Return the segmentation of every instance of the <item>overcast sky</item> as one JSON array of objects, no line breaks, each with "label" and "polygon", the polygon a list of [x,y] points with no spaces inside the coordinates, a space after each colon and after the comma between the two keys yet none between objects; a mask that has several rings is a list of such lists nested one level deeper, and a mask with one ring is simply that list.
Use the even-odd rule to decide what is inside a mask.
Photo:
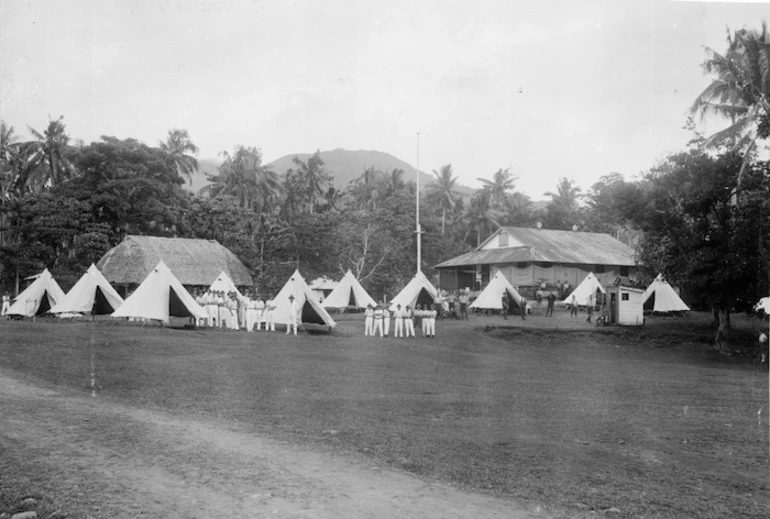
[{"label": "overcast sky", "polygon": [[705,45],[723,52],[727,29],[758,28],[770,12],[768,4],[643,1],[570,1],[330,0],[308,1],[270,0],[126,0],[78,1],[0,0],[0,117],[26,139],[28,125],[42,131],[49,119],[63,115],[70,137],[90,142],[102,135],[133,137],[155,146],[172,127],[186,128],[201,150],[199,158],[212,158],[238,144],[260,147],[267,162],[286,154],[338,148],[383,150],[417,166],[419,133],[419,167],[428,172],[450,162],[463,184],[478,188],[477,176],[489,178],[498,168],[508,168],[518,177],[517,188],[538,200],[565,175],[586,190],[602,175],[615,171],[633,179],[666,153],[681,150],[691,135],[682,129],[690,103],[709,81],[701,70]]}]

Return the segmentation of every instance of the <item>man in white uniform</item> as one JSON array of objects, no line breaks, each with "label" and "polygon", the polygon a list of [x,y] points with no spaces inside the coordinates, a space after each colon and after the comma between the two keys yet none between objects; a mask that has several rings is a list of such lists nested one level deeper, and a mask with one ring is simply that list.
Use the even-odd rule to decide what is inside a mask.
[{"label": "man in white uniform", "polygon": [[381,338],[383,335],[383,312],[382,308],[378,305],[374,311],[374,324],[373,335],[375,335],[378,330]]},{"label": "man in white uniform", "polygon": [[272,298],[268,298],[265,304],[264,319],[265,317],[265,330],[275,332],[275,323],[274,318],[276,306],[275,302]]},{"label": "man in white uniform", "polygon": [[368,304],[366,309],[364,313],[365,319],[365,336],[374,336],[374,310],[371,304]]},{"label": "man in white uniform", "polygon": [[289,299],[289,319],[287,325],[286,334],[289,334],[292,327],[294,335],[298,335],[297,334],[298,308],[294,296],[290,294]]},{"label": "man in white uniform", "polygon": [[[265,319],[265,312],[266,304],[258,294],[254,303],[254,317],[257,331],[260,331],[262,323]],[[267,331],[267,324],[266,329]]]},{"label": "man in white uniform", "polygon": [[400,303],[396,305],[396,309],[394,313],[395,322],[395,326],[394,337],[399,339],[399,337],[403,338],[404,334],[404,323],[405,313],[402,309]]},{"label": "man in white uniform", "polygon": [[10,296],[7,292],[3,294],[2,299],[2,306],[0,309],[0,316],[5,316],[8,312],[10,308]]}]

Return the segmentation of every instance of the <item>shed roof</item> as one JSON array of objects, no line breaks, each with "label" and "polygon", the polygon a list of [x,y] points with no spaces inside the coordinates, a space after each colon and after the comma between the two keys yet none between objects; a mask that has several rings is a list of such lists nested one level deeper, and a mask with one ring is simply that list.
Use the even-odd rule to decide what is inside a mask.
[{"label": "shed roof", "polygon": [[[569,231],[537,229],[531,228],[501,227],[475,250],[444,262],[435,267],[440,268],[485,264],[501,264],[521,262],[535,262],[569,264],[635,266],[634,251],[618,240],[607,234]],[[502,232],[506,233],[523,246],[482,249],[494,237]]]},{"label": "shed roof", "polygon": [[155,267],[162,260],[183,285],[209,286],[223,271],[228,274],[236,286],[253,286],[253,281],[248,269],[233,253],[215,240],[192,239],[129,235],[125,240],[107,252],[100,260],[97,266],[109,282],[116,284],[140,284]]}]

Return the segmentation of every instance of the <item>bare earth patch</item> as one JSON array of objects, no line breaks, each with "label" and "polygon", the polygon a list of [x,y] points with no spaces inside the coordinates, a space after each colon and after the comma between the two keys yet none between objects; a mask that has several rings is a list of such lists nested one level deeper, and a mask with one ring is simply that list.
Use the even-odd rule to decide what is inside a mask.
[{"label": "bare earth patch", "polygon": [[440,483],[430,482],[359,460],[306,448],[244,432],[213,422],[180,417],[160,411],[133,408],[116,402],[50,390],[0,374],[0,453],[7,466],[24,466],[29,489],[46,497],[43,503],[92,517],[340,517],[503,517],[508,518],[545,517],[543,512],[524,508],[509,500],[460,491]]}]

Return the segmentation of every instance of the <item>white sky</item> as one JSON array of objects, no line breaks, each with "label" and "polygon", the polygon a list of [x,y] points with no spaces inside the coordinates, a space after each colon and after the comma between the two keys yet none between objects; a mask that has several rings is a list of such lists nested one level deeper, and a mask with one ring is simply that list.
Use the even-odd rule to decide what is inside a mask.
[{"label": "white sky", "polygon": [[419,167],[426,172],[450,162],[463,184],[478,188],[477,177],[489,178],[498,168],[509,168],[518,177],[517,188],[539,200],[564,175],[586,190],[601,176],[615,170],[632,179],[666,153],[680,150],[691,136],[682,129],[689,105],[708,82],[700,67],[705,57],[703,45],[724,51],[726,27],[759,29],[770,11],[764,4],[645,1],[381,0],[231,0],[127,0],[77,1],[0,0],[0,117],[27,138],[27,124],[42,131],[50,118],[63,115],[70,137],[90,142],[102,135],[133,137],[155,146],[171,127],[187,128],[206,159],[240,144],[260,147],[267,162],[286,154],[338,148],[384,150],[416,166],[419,139]]}]

